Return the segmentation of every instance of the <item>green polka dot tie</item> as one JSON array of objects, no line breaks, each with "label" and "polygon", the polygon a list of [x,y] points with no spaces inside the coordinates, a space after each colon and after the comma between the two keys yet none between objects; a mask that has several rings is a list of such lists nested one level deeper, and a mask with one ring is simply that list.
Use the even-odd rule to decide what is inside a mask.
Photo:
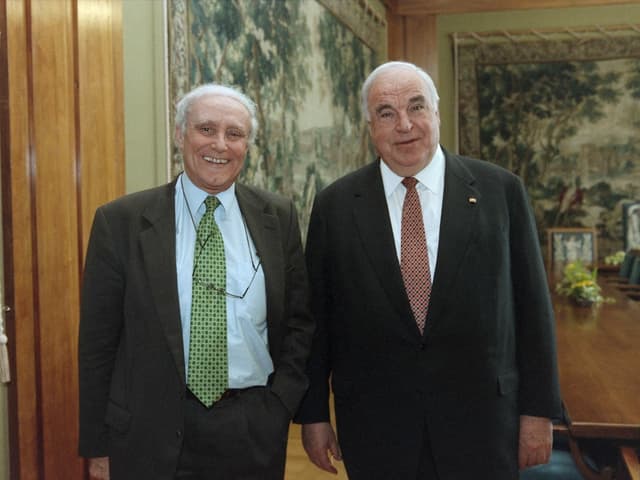
[{"label": "green polka dot tie", "polygon": [[226,269],[223,239],[214,218],[213,214],[219,203],[216,197],[210,196],[205,201],[206,211],[198,226],[194,257],[194,266],[192,286],[192,297],[188,378],[189,390],[208,408],[221,396],[228,387],[227,325],[226,304]]}]

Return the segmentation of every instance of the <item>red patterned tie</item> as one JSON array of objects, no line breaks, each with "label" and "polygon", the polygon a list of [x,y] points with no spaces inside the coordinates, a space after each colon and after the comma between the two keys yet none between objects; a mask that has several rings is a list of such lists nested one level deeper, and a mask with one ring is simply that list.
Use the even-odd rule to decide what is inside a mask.
[{"label": "red patterned tie", "polygon": [[416,188],[417,180],[412,177],[406,177],[402,182],[407,190],[403,205],[401,231],[401,270],[405,287],[416,322],[421,333],[424,331],[426,317],[431,291],[431,278],[426,239],[420,202]]}]

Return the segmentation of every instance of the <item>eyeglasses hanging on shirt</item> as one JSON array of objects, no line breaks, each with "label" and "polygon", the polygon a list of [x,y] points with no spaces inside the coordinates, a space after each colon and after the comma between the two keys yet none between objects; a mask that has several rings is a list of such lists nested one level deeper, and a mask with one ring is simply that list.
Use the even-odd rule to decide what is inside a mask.
[{"label": "eyeglasses hanging on shirt", "polygon": [[[199,256],[194,259],[193,276],[193,281],[207,289],[215,291],[219,294],[238,299],[244,299],[250,289],[261,266],[261,259],[258,257],[257,252],[252,251],[246,224],[243,217],[243,225],[246,243],[248,250],[253,272],[250,280],[247,286],[242,293],[234,293],[230,292],[225,289],[216,286],[213,282],[206,279],[197,278],[195,274],[197,268]],[[257,257],[257,263],[255,258],[253,257]]]},{"label": "eyeglasses hanging on shirt", "polygon": [[[253,272],[250,280],[247,286],[241,294],[228,292],[227,290],[216,286],[213,282],[198,278],[195,275],[199,257],[204,249],[200,248],[200,252],[198,256],[194,261],[192,276],[193,281],[207,289],[215,291],[219,294],[238,299],[244,299],[250,289],[261,266],[261,260],[256,252],[252,251],[247,228],[244,218],[242,218],[244,233]],[[187,198],[185,192],[183,179],[181,174],[180,180],[183,197],[185,203],[194,229],[197,231],[196,223]],[[200,247],[204,247],[209,238],[208,237]],[[257,259],[257,264],[254,258],[255,256]]]}]

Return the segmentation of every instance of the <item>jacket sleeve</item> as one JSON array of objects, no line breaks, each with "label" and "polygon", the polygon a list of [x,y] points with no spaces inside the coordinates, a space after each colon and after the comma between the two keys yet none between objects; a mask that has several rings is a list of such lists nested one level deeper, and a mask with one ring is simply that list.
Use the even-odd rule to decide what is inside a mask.
[{"label": "jacket sleeve", "polygon": [[329,311],[327,304],[330,300],[328,296],[329,268],[326,256],[326,226],[317,199],[311,214],[305,253],[310,282],[311,296],[311,309],[316,325],[307,371],[310,381],[310,385],[294,421],[298,423],[305,423],[328,422],[330,418],[329,407],[329,381],[330,371],[328,339],[328,331],[327,327]]},{"label": "jacket sleeve", "polygon": [[82,283],[78,352],[79,376],[79,405],[80,417],[79,454],[86,457],[108,456],[108,431],[104,421],[109,394],[110,383],[120,339],[123,322],[123,312],[124,277],[122,267],[115,248],[112,232],[102,209],[98,209],[95,215],[88,247]]},{"label": "jacket sleeve", "polygon": [[562,415],[558,375],[554,316],[547,278],[542,258],[534,217],[526,191],[520,179],[516,179],[511,186],[510,238],[512,274],[516,323],[517,361],[519,377],[519,414],[552,418],[558,418]]},{"label": "jacket sleeve", "polygon": [[289,202],[287,207],[282,214],[283,235],[285,263],[285,284],[284,288],[285,302],[285,314],[282,337],[282,341],[275,367],[275,373],[272,382],[272,391],[276,393],[293,416],[308,385],[308,381],[305,371],[306,363],[308,358],[314,326],[309,310],[308,299],[308,283],[297,213],[293,203]]}]

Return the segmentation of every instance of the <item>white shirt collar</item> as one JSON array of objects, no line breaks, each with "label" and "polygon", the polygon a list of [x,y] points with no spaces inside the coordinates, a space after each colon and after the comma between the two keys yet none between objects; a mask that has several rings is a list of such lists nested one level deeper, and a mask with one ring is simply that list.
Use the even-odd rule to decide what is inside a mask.
[{"label": "white shirt collar", "polygon": [[[196,186],[184,171],[180,176],[179,182],[182,186],[182,187],[189,206],[194,216],[201,207],[204,201],[210,194]],[[236,201],[235,192],[235,181],[229,188],[215,195],[222,205],[224,212],[228,212],[232,208]]]},{"label": "white shirt collar", "polygon": [[[439,144],[430,162],[420,171],[414,176],[419,182],[419,187],[422,186],[434,194],[441,196],[443,192],[444,186],[445,156]],[[383,159],[380,163],[380,169],[386,198],[392,195],[404,178],[398,175],[390,169]]]}]

